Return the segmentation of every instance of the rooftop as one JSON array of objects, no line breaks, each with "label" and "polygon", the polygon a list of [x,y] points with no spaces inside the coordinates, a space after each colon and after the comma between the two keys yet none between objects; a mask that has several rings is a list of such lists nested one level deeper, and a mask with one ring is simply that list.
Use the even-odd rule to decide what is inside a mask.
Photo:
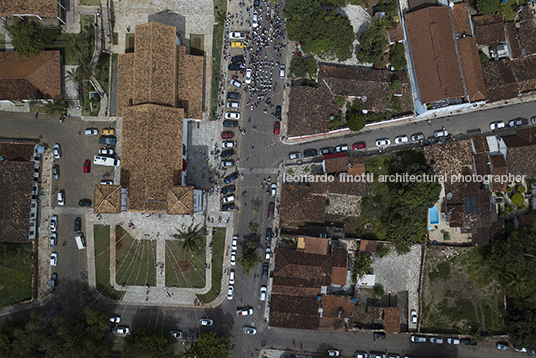
[{"label": "rooftop", "polygon": [[306,236],[307,237],[303,237],[304,241],[304,247],[303,252],[308,253],[316,254],[327,255],[329,251],[329,240],[326,238],[322,238]]},{"label": "rooftop", "polygon": [[478,45],[489,45],[501,43],[506,41],[505,27],[505,23],[503,15],[481,15],[472,17],[476,41]]},{"label": "rooftop", "polygon": [[15,15],[31,14],[46,18],[56,18],[58,15],[58,0],[0,0],[0,17],[7,17]]},{"label": "rooftop", "polygon": [[320,329],[329,330],[344,331],[353,328],[353,318],[355,309],[355,305],[351,300],[351,298],[345,296],[323,295],[320,302],[322,309],[322,316],[320,319],[319,325]]},{"label": "rooftop", "polygon": [[454,175],[461,174],[464,168],[473,168],[473,154],[470,140],[462,140],[460,141],[448,142],[432,146],[426,146],[424,149],[424,154],[426,161],[429,165],[435,164],[437,168],[434,173],[439,176],[447,175],[447,179]]},{"label": "rooftop", "polygon": [[333,158],[328,158],[324,157],[325,171],[325,172],[329,174],[336,173],[348,172],[348,158],[346,154],[347,153],[343,153],[346,155],[342,156]]},{"label": "rooftop", "polygon": [[399,307],[385,307],[383,310],[384,318],[385,332],[388,333],[396,333],[400,332],[400,311]]},{"label": "rooftop", "polygon": [[521,19],[519,30],[519,38],[521,49],[526,51],[526,55],[531,55],[536,53],[536,25],[534,22],[534,13],[533,6],[529,4],[523,6],[523,8],[519,15]]},{"label": "rooftop", "polygon": [[483,73],[487,91],[488,99],[492,102],[513,98],[517,98],[521,94],[530,92],[536,90],[536,56],[526,56],[514,61],[507,60],[491,61],[482,65]]},{"label": "rooftop", "polygon": [[281,218],[288,222],[310,222],[323,223],[325,220],[325,205],[326,199],[325,195],[320,195],[316,193],[313,187],[309,186],[301,185],[283,184],[281,196],[280,213]]},{"label": "rooftop", "polygon": [[121,212],[121,185],[108,185],[94,184],[94,214],[100,214],[109,213],[116,214]]},{"label": "rooftop", "polygon": [[272,293],[270,304],[270,315],[269,326],[295,329],[318,330],[320,323],[320,316],[318,310],[320,306],[320,302],[314,297],[299,297],[276,294]]},{"label": "rooftop", "polygon": [[185,53],[186,48],[181,45],[178,49],[178,106],[185,109],[185,117],[191,119],[202,119],[202,114],[203,110],[202,106],[203,102],[203,83],[204,79],[203,75],[204,69],[204,57],[191,55]]}]

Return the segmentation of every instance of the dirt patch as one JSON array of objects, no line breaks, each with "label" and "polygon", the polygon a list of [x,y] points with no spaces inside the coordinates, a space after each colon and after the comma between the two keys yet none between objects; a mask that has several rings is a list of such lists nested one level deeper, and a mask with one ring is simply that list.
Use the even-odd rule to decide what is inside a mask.
[{"label": "dirt patch", "polygon": [[185,273],[189,271],[190,271],[191,267],[190,261],[182,260],[178,262],[177,267],[178,273]]},{"label": "dirt patch", "polygon": [[478,248],[429,248],[427,252],[423,280],[423,291],[422,324],[420,329],[424,332],[465,333],[486,335],[503,333],[504,323],[500,313],[501,297],[498,287],[498,283],[492,279],[481,264]]},{"label": "dirt patch", "polygon": [[116,250],[120,250],[122,247],[122,240],[127,234],[127,233],[124,229],[119,226],[116,226],[116,236],[115,240],[116,244]]}]

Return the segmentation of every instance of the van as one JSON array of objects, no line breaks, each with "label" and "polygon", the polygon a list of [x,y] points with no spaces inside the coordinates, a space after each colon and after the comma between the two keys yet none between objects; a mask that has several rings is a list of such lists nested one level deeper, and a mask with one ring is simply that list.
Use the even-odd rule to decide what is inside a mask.
[{"label": "van", "polygon": [[118,166],[120,165],[120,161],[121,160],[108,157],[100,156],[94,156],[94,164],[98,165],[111,166]]},{"label": "van", "polygon": [[84,249],[85,247],[84,239],[82,233],[80,233],[75,236],[75,241],[77,245],[79,250]]}]

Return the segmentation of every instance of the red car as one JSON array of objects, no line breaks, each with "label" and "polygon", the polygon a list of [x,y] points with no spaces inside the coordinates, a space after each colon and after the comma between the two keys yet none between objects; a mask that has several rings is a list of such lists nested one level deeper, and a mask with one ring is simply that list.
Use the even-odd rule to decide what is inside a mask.
[{"label": "red car", "polygon": [[278,121],[277,120],[274,124],[274,134],[277,135],[280,133],[280,122]]},{"label": "red car", "polygon": [[358,142],[354,144],[353,143],[352,148],[355,150],[362,149],[366,148],[366,142]]},{"label": "red car", "polygon": [[90,162],[89,160],[85,160],[83,169],[84,173],[90,173]]},{"label": "red car", "polygon": [[270,204],[269,202],[268,213],[267,218],[269,219],[273,219],[274,215],[275,204],[276,203],[272,202]]},{"label": "red car", "polygon": [[234,133],[230,131],[225,131],[227,132],[222,132],[221,137],[223,139],[229,139],[234,137]]}]

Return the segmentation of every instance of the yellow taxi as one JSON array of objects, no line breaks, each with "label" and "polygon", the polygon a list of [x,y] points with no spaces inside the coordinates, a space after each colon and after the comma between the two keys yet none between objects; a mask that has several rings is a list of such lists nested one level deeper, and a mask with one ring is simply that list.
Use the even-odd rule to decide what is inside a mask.
[{"label": "yellow taxi", "polygon": [[232,41],[231,43],[231,47],[236,48],[241,48],[245,47],[244,43],[239,41]]}]

